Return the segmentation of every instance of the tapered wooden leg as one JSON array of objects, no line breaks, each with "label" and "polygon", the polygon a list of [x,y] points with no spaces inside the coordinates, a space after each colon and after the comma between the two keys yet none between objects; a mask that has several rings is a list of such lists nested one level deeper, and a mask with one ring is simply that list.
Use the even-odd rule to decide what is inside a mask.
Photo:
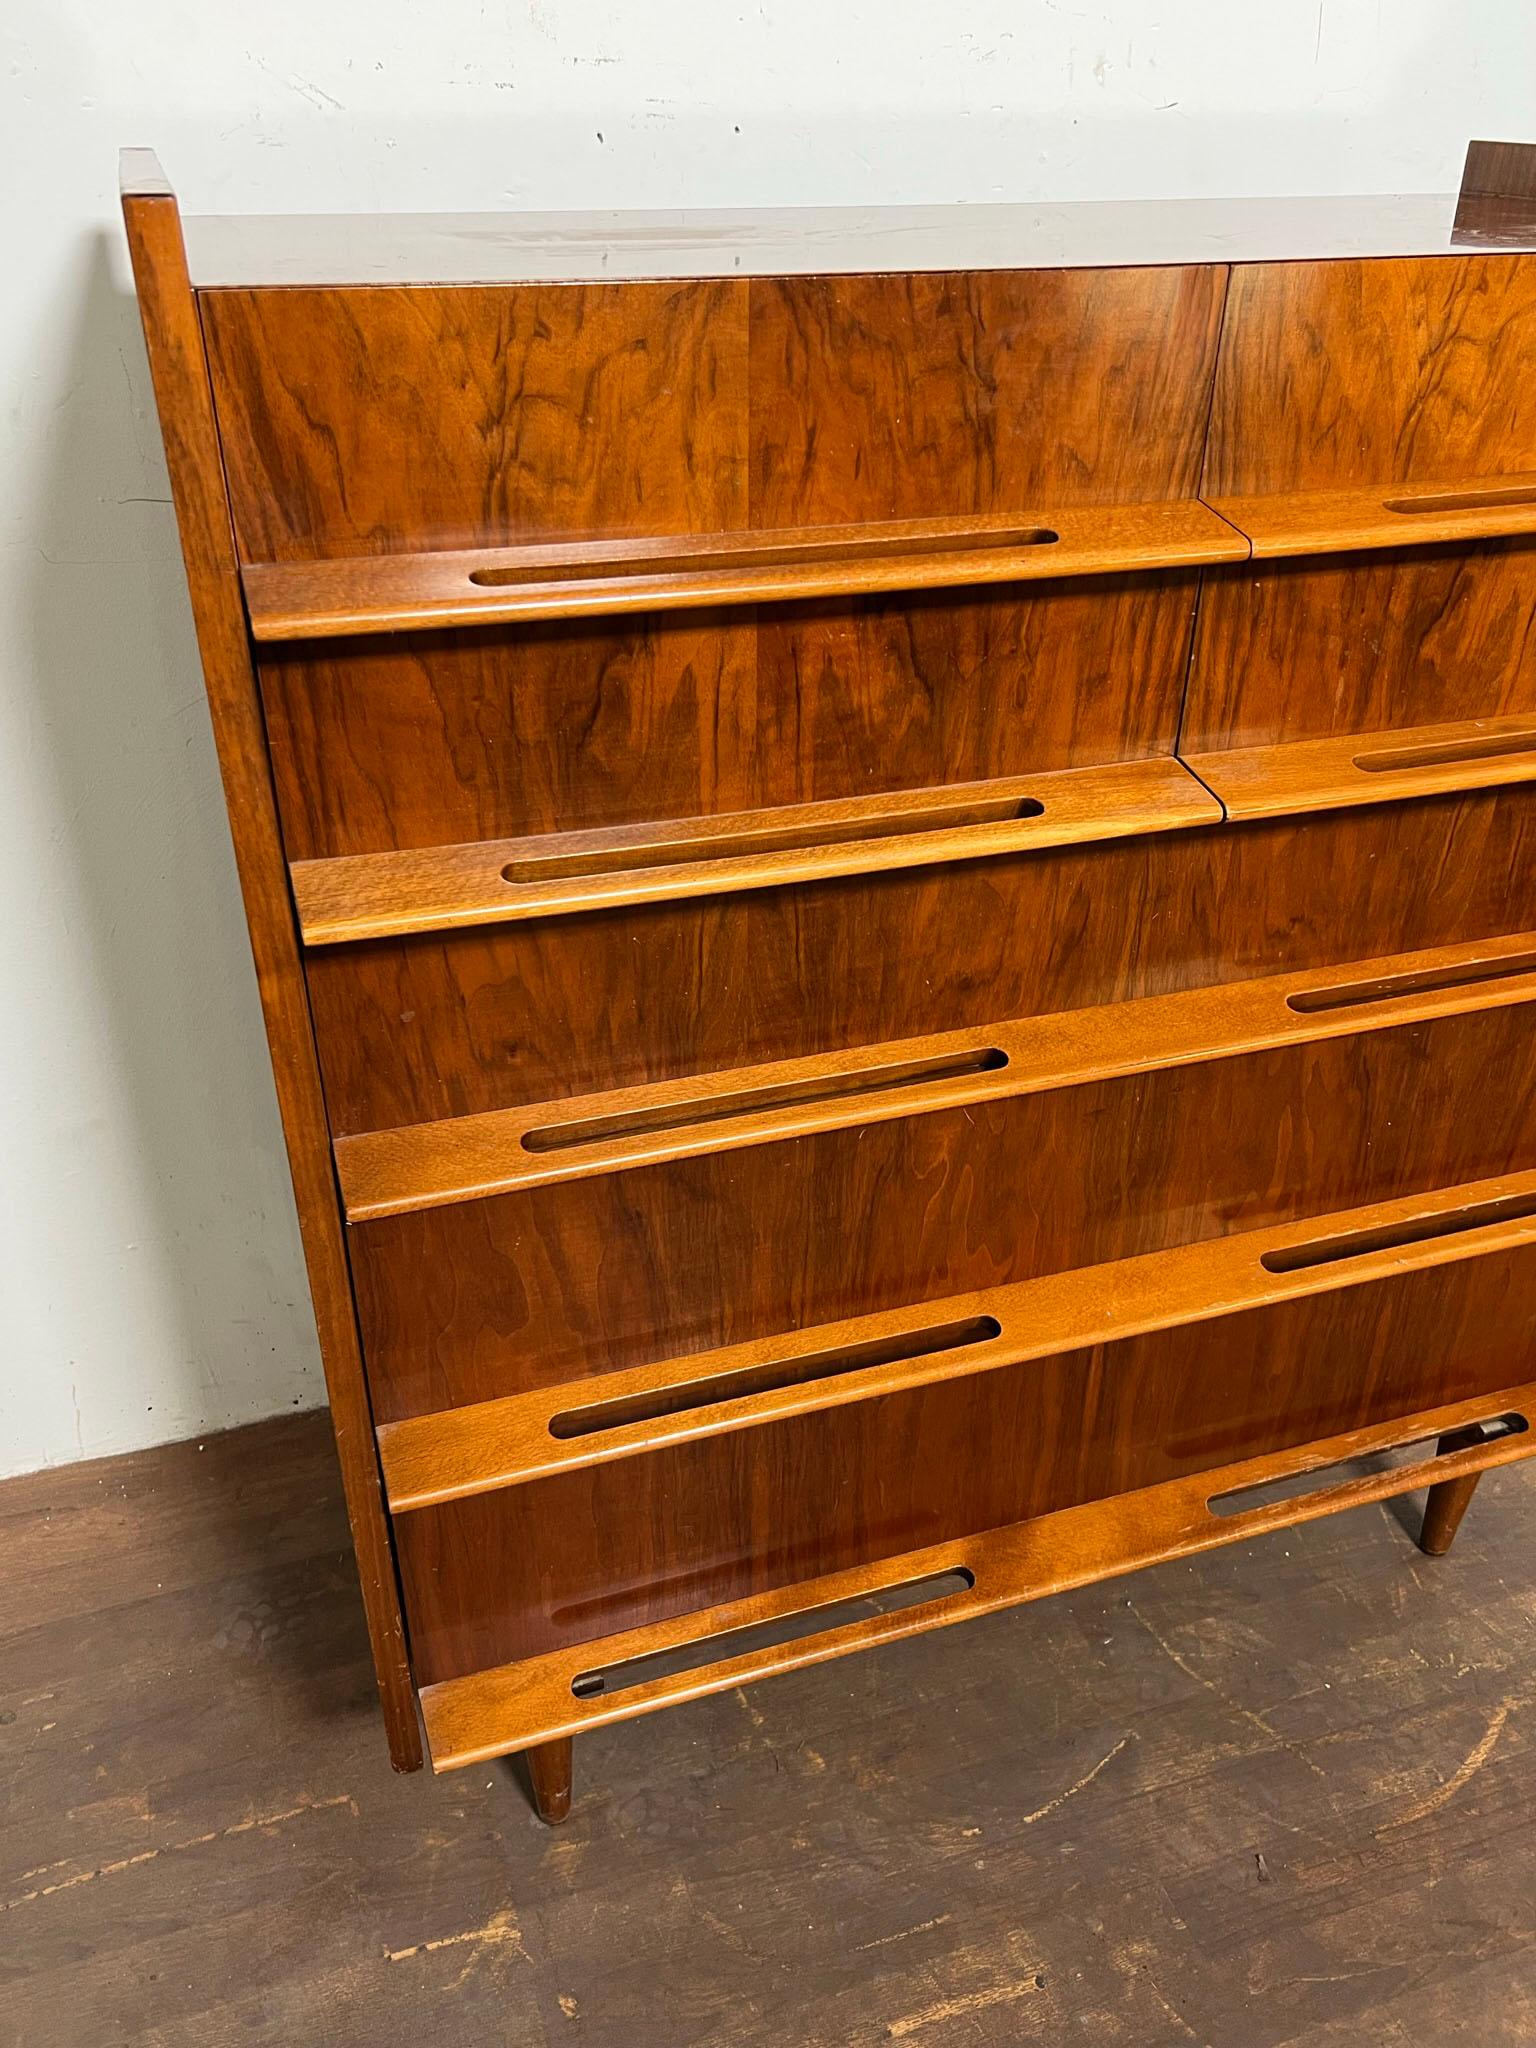
[{"label": "tapered wooden leg", "polygon": [[[1450,1548],[1482,1475],[1474,1474],[1438,1483],[1430,1487],[1420,1537],[1420,1548],[1430,1556],[1443,1556]],[[1482,1440],[1481,1432],[1459,1432],[1440,1437],[1438,1448],[1439,1454],[1444,1455]]]},{"label": "tapered wooden leg", "polygon": [[524,1753],[536,1812],[547,1824],[554,1825],[566,1819],[571,1808],[573,1771],[573,1738],[559,1738],[531,1747]]}]

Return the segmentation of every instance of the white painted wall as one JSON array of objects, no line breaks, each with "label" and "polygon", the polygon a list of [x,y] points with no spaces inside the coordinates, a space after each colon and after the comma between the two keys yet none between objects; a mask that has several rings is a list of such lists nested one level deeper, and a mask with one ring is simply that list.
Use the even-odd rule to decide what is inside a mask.
[{"label": "white painted wall", "polygon": [[1526,0],[1131,0],[1080,6],[1065,0],[610,0],[265,0],[8,0],[0,106],[4,206],[0,334],[0,1472],[168,1440],[323,1399],[298,1243],[135,309],[126,285],[115,199],[115,150],[123,143],[155,146],[189,210],[310,210],[916,201],[1451,189],[1467,137],[1536,135],[1536,13]]}]

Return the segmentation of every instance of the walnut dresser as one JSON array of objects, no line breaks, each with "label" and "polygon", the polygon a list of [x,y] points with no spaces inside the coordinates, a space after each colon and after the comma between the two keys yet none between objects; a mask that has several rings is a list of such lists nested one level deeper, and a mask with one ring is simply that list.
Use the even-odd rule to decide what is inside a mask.
[{"label": "walnut dresser", "polygon": [[562,1815],[581,1729],[1427,1484],[1426,1548],[1445,1549],[1480,1471],[1536,1449],[1536,252],[1520,205],[1434,199],[646,216],[187,220],[143,152],[125,159],[125,212],[280,1100],[393,1762],[446,1768],[526,1750],[541,1811]]}]

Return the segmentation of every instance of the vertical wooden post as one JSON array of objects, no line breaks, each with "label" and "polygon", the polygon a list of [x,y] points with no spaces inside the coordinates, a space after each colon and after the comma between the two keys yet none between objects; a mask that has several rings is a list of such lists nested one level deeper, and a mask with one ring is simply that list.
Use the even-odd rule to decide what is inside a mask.
[{"label": "vertical wooden post", "polygon": [[273,1066],[349,1515],[392,1760],[399,1771],[421,1768],[422,1748],[338,1204],[326,1117],[268,764],[200,323],[187,265],[177,202],[152,152],[123,151],[121,166],[123,211]]}]

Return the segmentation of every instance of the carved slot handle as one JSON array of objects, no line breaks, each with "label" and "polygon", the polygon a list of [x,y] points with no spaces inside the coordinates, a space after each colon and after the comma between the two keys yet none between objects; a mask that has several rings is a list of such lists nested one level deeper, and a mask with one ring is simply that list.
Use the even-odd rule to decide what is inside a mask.
[{"label": "carved slot handle", "polygon": [[1377,749],[1354,756],[1352,765],[1362,772],[1375,774],[1407,771],[1536,751],[1536,726],[1514,731],[1434,744]]},{"label": "carved slot handle", "polygon": [[1372,1228],[1326,1236],[1260,1254],[1260,1264],[1271,1274],[1285,1274],[1466,1232],[1497,1223],[1513,1221],[1536,1215],[1536,1193],[1522,1192],[1460,1207],[1447,1209]]},{"label": "carved slot handle", "polygon": [[1536,972],[1536,950],[1491,959],[1378,977],[1374,979],[1297,991],[1286,998],[1288,1008],[1304,1015],[1382,1002],[1402,997],[1505,980]]},{"label": "carved slot handle", "polygon": [[960,1053],[877,1065],[792,1082],[701,1097],[694,1100],[642,1108],[577,1121],[535,1126],[522,1134],[523,1148],[537,1154],[685,1128],[693,1125],[952,1080],[1000,1071],[1009,1065],[1008,1053],[992,1045]]},{"label": "carved slot handle", "polygon": [[[1221,1519],[1235,1518],[1270,1507],[1281,1501],[1313,1500],[1348,1488],[1362,1478],[1361,1461],[1344,1459],[1323,1466],[1303,1467],[1296,1472],[1212,1496],[1206,1504],[1210,1513]],[[1474,1450],[1526,1432],[1529,1426],[1525,1415],[1508,1412],[1481,1419],[1457,1431],[1454,1451]],[[1414,1470],[1408,1454],[1428,1450],[1438,1456],[1448,1455],[1446,1440],[1435,1434],[1411,1439],[1372,1453],[1371,1458],[1402,1456],[1408,1472]],[[1441,1483],[1431,1461],[1424,1472],[1424,1483]]]},{"label": "carved slot handle", "polygon": [[958,532],[915,532],[886,536],[837,529],[823,536],[787,541],[765,532],[757,541],[741,536],[721,537],[721,541],[669,549],[661,545],[646,553],[595,553],[563,560],[497,564],[470,570],[468,580],[475,587],[493,589],[525,584],[706,574],[714,571],[757,570],[848,561],[899,559],[903,557],[988,552],[1048,546],[1059,541],[1059,532],[1042,526],[980,528]]},{"label": "carved slot handle", "polygon": [[953,1322],[757,1365],[632,1396],[565,1410],[549,1418],[549,1434],[561,1440],[594,1434],[784,1388],[963,1349],[993,1341],[1002,1335],[1002,1325],[996,1317],[985,1314]]},{"label": "carved slot handle", "polygon": [[522,857],[503,868],[502,877],[507,883],[518,884],[838,846],[846,843],[964,829],[989,824],[1043,817],[1046,805],[1033,797],[1012,797],[956,802],[936,799],[931,805],[808,823],[718,831],[703,829],[667,839],[645,840],[563,855]]},{"label": "carved slot handle", "polygon": [[961,1565],[892,1585],[876,1587],[865,1593],[712,1635],[581,1672],[571,1680],[571,1692],[578,1699],[590,1699],[632,1689],[654,1680],[668,1678],[814,1636],[827,1636],[872,1617],[932,1606],[973,1589],[976,1574]]}]

